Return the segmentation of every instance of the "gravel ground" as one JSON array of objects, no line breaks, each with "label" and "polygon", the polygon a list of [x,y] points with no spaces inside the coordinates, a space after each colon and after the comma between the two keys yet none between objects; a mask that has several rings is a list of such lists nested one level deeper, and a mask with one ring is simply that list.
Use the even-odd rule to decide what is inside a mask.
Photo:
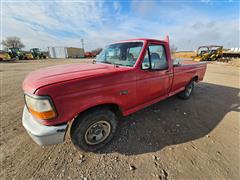
[{"label": "gravel ground", "polygon": [[240,179],[240,152],[239,89],[239,68],[220,64],[209,64],[204,81],[196,85],[195,91],[191,99],[185,101],[172,97],[142,110],[130,116],[122,118],[118,133],[111,143],[103,150],[97,154],[91,153],[83,153],[76,150],[72,144],[68,135],[65,143],[49,147],[43,148],[35,144],[27,134],[21,124],[21,116],[24,103],[21,85],[24,78],[30,71],[44,67],[67,63],[88,62],[84,60],[41,60],[37,61],[24,61],[13,63],[0,63],[1,83],[1,94],[0,101],[1,105],[0,144],[0,179],[95,179],[193,179]]}]

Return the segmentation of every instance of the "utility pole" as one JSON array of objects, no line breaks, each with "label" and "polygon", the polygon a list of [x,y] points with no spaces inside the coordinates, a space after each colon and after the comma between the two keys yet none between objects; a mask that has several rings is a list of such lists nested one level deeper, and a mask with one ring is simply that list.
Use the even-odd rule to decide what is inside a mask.
[{"label": "utility pole", "polygon": [[81,39],[82,49],[84,49],[84,39]]}]

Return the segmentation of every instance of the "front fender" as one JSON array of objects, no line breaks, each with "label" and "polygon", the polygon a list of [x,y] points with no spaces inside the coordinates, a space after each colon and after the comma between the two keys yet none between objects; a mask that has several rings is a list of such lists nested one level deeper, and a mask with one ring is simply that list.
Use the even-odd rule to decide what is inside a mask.
[{"label": "front fender", "polygon": [[122,102],[118,99],[114,97],[96,96],[98,97],[94,97],[90,99],[84,103],[83,104],[83,105],[79,107],[79,110],[76,110],[75,115],[76,116],[85,111],[89,109],[97,106],[109,104],[113,104],[117,106],[118,106],[119,110],[122,111],[123,111],[124,107],[123,102]]},{"label": "front fender", "polygon": [[62,96],[58,98],[53,98],[57,111],[58,115],[57,118],[51,121],[45,121],[44,124],[47,125],[54,125],[59,124],[66,123],[71,121],[81,113],[87,110],[96,106],[102,105],[111,104],[117,105],[122,112],[123,112],[128,102],[123,98],[119,98],[118,95],[113,95],[117,93],[115,93],[109,92],[108,94],[104,93],[101,95],[89,93],[89,94],[80,95],[76,96],[73,94]]}]

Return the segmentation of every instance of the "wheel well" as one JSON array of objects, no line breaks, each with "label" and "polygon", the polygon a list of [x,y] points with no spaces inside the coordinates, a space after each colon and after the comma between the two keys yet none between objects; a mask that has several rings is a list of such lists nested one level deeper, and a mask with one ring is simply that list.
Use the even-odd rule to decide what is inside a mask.
[{"label": "wheel well", "polygon": [[121,117],[122,116],[122,112],[120,108],[117,104],[113,104],[109,103],[110,104],[103,104],[92,107],[89,108],[79,113],[77,116],[78,117],[86,113],[88,113],[97,109],[108,109],[115,113],[116,115]]},{"label": "wheel well", "polygon": [[195,76],[192,80],[196,82],[198,81],[198,76]]}]

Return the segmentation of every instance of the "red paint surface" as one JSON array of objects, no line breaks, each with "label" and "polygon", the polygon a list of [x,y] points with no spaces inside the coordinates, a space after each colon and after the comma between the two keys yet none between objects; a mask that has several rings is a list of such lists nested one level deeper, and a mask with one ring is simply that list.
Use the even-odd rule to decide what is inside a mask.
[{"label": "red paint surface", "polygon": [[[130,114],[138,110],[175,94],[183,90],[187,83],[189,83],[192,78],[197,77],[199,82],[203,79],[206,69],[206,63],[187,62],[183,62],[181,66],[177,67],[173,67],[168,42],[149,39],[133,39],[128,42],[139,40],[143,41],[144,45],[141,53],[134,67],[124,67],[122,66],[116,67],[110,64],[81,64],[61,65],[37,70],[29,74],[25,79],[23,83],[23,90],[26,92],[38,95],[47,95],[51,97],[55,105],[58,116],[54,119],[46,121],[42,121],[43,124],[48,125],[54,125],[69,122],[78,114],[94,106],[104,104],[114,104],[118,106],[124,115]],[[170,69],[157,71],[142,70],[141,65],[148,43],[156,43],[165,45],[169,68]],[[127,90],[129,94],[123,95],[119,92],[124,90]]]}]

